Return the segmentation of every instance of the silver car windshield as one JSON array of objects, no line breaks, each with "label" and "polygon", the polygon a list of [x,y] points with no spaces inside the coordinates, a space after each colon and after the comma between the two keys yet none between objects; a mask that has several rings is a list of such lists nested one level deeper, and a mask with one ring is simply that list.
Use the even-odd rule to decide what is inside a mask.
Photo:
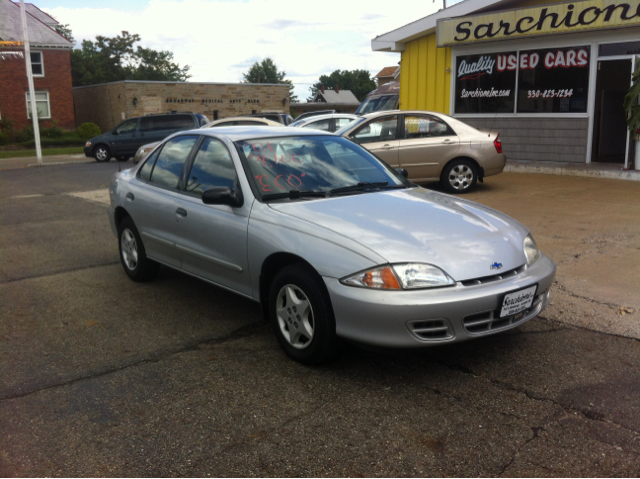
[{"label": "silver car windshield", "polygon": [[288,193],[293,198],[297,198],[299,193],[316,192],[315,198],[336,194],[352,194],[382,189],[407,187],[411,184],[394,170],[361,147],[343,138],[331,136],[296,136],[294,137],[278,137],[236,142],[237,148],[249,170],[248,175],[260,199],[279,194],[286,197]]}]

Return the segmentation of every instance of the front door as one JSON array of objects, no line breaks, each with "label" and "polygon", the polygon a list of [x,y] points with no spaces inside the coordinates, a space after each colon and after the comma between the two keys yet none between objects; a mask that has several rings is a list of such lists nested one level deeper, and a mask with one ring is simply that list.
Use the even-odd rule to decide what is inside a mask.
[{"label": "front door", "polygon": [[178,194],[176,206],[176,219],[178,223],[178,237],[177,247],[183,270],[247,295],[251,295],[251,290],[247,251],[247,236],[248,222],[251,205],[246,203],[240,207],[233,207],[226,205],[207,205],[202,202],[202,195],[205,190],[220,187],[239,188],[235,168],[230,153],[224,144],[215,138],[205,137],[195,156],[183,191]]},{"label": "front door", "polygon": [[350,139],[370,151],[378,157],[394,168],[400,167],[398,154],[399,142],[397,137],[398,127],[398,115],[389,115],[391,116],[380,117],[366,123],[350,135]]},{"label": "front door", "polygon": [[440,119],[430,115],[416,115],[404,115],[404,138],[400,140],[399,153],[400,165],[408,171],[410,180],[425,181],[437,181],[444,165],[453,158],[459,147],[459,139],[449,126]]},{"label": "front door", "polygon": [[592,158],[592,162],[600,162],[624,164],[627,156],[628,136],[628,130],[626,124],[626,115],[623,107],[624,97],[630,86],[632,69],[632,60],[628,59],[599,61],[596,86],[596,94]]},{"label": "front door", "polygon": [[116,156],[133,156],[140,145],[138,143],[139,141],[137,128],[138,120],[137,118],[133,119],[127,120],[122,123],[114,130],[112,143],[113,149],[113,154]]}]

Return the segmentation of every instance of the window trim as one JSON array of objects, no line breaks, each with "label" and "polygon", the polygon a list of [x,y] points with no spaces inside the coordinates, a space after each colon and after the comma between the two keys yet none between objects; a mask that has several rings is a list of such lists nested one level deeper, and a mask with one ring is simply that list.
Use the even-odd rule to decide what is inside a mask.
[{"label": "window trim", "polygon": [[[197,155],[205,141],[209,138],[213,141],[217,141],[227,150],[232,165],[236,174],[236,184],[238,189],[242,191],[240,184],[240,178],[238,173],[238,169],[236,166],[231,152],[227,145],[218,137],[206,135],[201,135],[199,141],[195,144],[196,148],[192,151],[188,160],[185,164],[185,170],[183,171],[184,181],[177,193],[197,199],[202,200],[202,195],[187,190],[189,176],[190,176]],[[213,204],[208,206],[214,206]]]},{"label": "window trim", "polygon": [[33,73],[33,68],[34,62],[30,60],[32,73],[33,77],[45,77],[44,58],[43,52],[41,51],[30,51],[30,55],[37,54],[41,55],[40,56],[40,62],[35,64],[39,64],[41,66],[42,72],[41,74],[37,74]]},{"label": "window trim", "polygon": [[[52,118],[51,113],[50,96],[48,91],[34,91],[34,95],[42,93],[46,94],[46,99],[47,106],[48,112],[48,116],[44,117],[38,117],[38,119],[43,120]],[[30,108],[29,91],[25,91],[25,97],[27,112],[27,119],[31,120],[30,112]],[[40,100],[35,99],[36,105],[36,113],[37,111],[37,106],[38,102],[42,102],[46,100]]]}]

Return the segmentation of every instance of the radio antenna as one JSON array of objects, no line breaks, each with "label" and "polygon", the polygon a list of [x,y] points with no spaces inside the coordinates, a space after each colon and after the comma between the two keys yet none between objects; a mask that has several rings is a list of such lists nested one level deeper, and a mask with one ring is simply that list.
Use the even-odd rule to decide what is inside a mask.
[{"label": "radio antenna", "polygon": [[488,136],[489,137],[491,136],[492,130],[495,125],[495,122],[497,118],[497,113],[498,115],[497,111],[492,122],[491,128],[490,128]]}]

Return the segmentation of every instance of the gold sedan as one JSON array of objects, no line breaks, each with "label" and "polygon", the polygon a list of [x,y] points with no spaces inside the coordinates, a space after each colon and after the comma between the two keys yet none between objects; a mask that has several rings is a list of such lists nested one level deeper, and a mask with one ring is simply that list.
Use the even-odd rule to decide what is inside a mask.
[{"label": "gold sedan", "polygon": [[[233,126],[259,126],[282,127],[282,124],[271,120],[261,118],[241,117],[232,117],[213,121],[201,127],[202,128],[224,127]],[[162,142],[153,142],[142,146],[138,149],[132,162],[136,164],[147,156],[155,147]]]},{"label": "gold sedan", "polygon": [[474,187],[477,181],[483,182],[483,178],[501,173],[506,165],[506,157],[502,152],[502,147],[498,132],[480,131],[454,118],[440,113],[425,111],[406,111],[395,110],[377,112],[364,115],[336,133],[364,147],[393,167],[407,170],[409,179],[415,182],[432,182],[439,181],[442,187],[450,193],[466,193]]}]

